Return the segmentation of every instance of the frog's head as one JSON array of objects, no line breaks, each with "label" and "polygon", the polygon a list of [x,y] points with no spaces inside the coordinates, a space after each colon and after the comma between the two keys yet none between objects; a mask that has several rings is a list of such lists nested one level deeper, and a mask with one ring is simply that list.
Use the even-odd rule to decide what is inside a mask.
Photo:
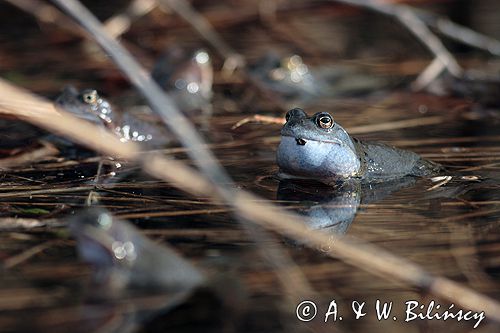
[{"label": "frog's head", "polygon": [[282,176],[286,177],[311,178],[326,182],[341,178],[355,176],[359,170],[361,165],[352,139],[340,125],[335,123],[334,119],[329,113],[321,112],[309,117],[302,109],[296,108],[289,111],[286,116],[286,122],[281,131],[281,141],[277,153],[277,160]]},{"label": "frog's head", "polygon": [[108,268],[114,265],[131,265],[137,257],[137,243],[132,229],[127,225],[121,221],[115,219],[109,212],[99,209],[89,209],[82,213],[78,214],[71,220],[70,227],[70,231],[78,241],[78,250],[82,258],[97,267],[102,268]]},{"label": "frog's head", "polygon": [[56,100],[56,104],[58,105],[66,111],[71,113],[75,116],[98,124],[102,123],[108,127],[112,125],[113,117],[113,112],[110,103],[99,95],[96,90],[90,89],[86,89],[80,92],[73,87],[71,86],[65,87],[61,95]]},{"label": "frog's head", "polygon": [[157,83],[165,90],[178,94],[182,93],[186,95],[186,98],[192,98],[195,94],[207,99],[212,97],[213,69],[211,59],[209,53],[202,49],[191,52],[178,47],[171,47],[164,53],[156,63],[152,71],[152,76]]}]

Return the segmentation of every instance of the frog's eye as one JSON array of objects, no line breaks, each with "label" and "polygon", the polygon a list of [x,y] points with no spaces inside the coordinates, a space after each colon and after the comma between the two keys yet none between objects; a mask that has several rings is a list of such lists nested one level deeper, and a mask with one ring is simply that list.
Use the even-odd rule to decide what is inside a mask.
[{"label": "frog's eye", "polygon": [[334,123],[334,121],[332,117],[328,114],[322,114],[317,117],[316,122],[318,126],[324,129],[329,129],[333,127]]},{"label": "frog's eye", "polygon": [[88,104],[93,104],[97,101],[98,97],[97,91],[96,90],[92,90],[83,94],[82,97],[83,101]]}]

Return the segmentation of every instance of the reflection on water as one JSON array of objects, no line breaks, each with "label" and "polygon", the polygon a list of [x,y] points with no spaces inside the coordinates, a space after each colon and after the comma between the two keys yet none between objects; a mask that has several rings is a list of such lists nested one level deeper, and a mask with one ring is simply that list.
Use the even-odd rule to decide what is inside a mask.
[{"label": "reflection on water", "polygon": [[277,193],[277,200],[297,201],[301,201],[301,208],[295,211],[306,218],[304,221],[312,230],[320,229],[330,233],[341,234],[345,234],[353,221],[359,208],[360,204],[369,204],[381,200],[395,191],[410,186],[416,182],[416,178],[412,177],[404,177],[404,178],[385,182],[373,183],[363,183],[359,180],[355,180],[344,182],[340,182],[335,186],[327,186],[315,183],[311,185],[310,182],[302,182],[302,186],[298,180],[284,180],[280,181]]}]

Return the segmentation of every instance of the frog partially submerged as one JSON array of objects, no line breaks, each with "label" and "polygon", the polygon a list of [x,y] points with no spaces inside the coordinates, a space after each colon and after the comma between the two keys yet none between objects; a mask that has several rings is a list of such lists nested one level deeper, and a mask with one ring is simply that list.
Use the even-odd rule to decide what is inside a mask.
[{"label": "frog partially submerged", "polygon": [[302,104],[314,104],[323,98],[348,97],[378,93],[398,83],[398,79],[378,73],[371,73],[368,67],[353,64],[337,63],[324,64],[320,66],[308,66],[299,54],[294,54],[283,57],[274,52],[269,52],[249,66],[249,74],[264,91],[273,93],[273,97],[282,98],[284,103],[291,101],[298,101]]},{"label": "frog partially submerged", "polygon": [[74,86],[67,86],[57,98],[55,103],[64,110],[81,119],[89,121],[98,125],[104,125],[111,129],[115,123],[114,119],[115,115],[109,102],[98,94],[96,90],[92,89],[86,89],[79,92]]},{"label": "frog partially submerged", "polygon": [[170,138],[164,128],[138,118],[138,116],[127,112],[123,113],[114,112],[110,103],[104,98],[100,96],[96,90],[92,89],[86,89],[79,92],[75,87],[70,86],[65,88],[61,94],[56,100],[56,105],[68,112],[77,117],[105,127],[113,132],[123,141],[147,142],[151,145],[160,146],[169,142]]},{"label": "frog partially submerged", "polygon": [[250,68],[250,75],[259,82],[268,90],[272,91],[282,96],[287,99],[307,100],[322,95],[326,87],[323,79],[312,73],[307,65],[305,64],[300,56],[295,54],[287,57],[282,58],[273,52],[269,52],[259,59]]},{"label": "frog partially submerged", "polygon": [[79,253],[82,258],[94,267],[94,283],[113,292],[119,292],[132,289],[146,289],[181,292],[190,291],[204,282],[205,278],[201,272],[180,256],[170,247],[156,243],[140,233],[131,223],[118,219],[105,210],[95,209],[87,209],[72,218],[69,225],[71,232],[76,239]]},{"label": "frog partially submerged", "polygon": [[[91,265],[92,278],[90,287],[84,295],[89,303],[102,305],[97,310],[84,306],[82,309],[86,325],[90,322],[99,325],[99,332],[166,332],[171,327],[176,331],[199,331],[199,327],[204,327],[203,332],[227,332],[228,328],[238,323],[239,316],[245,312],[246,293],[239,279],[226,271],[222,274],[215,273],[216,265],[212,264],[209,270],[201,270],[167,244],[150,239],[131,223],[121,219],[102,209],[91,208],[81,211],[70,219],[69,226],[70,232],[76,240],[76,245],[80,258]],[[94,327],[83,332],[97,331]]]},{"label": "frog partially submerged", "polygon": [[350,136],[343,127],[337,124],[329,113],[321,112],[309,117],[302,109],[296,108],[289,111],[286,116],[286,122],[281,131],[281,140],[277,153],[277,162],[280,168],[280,177],[285,178],[304,178],[315,179],[327,184],[332,184],[342,180],[357,179],[370,182],[385,181],[406,176],[430,176],[438,173],[443,168],[439,164],[423,159],[416,153],[375,142],[363,142]]},{"label": "frog partially submerged", "polygon": [[152,78],[172,97],[179,109],[187,115],[195,115],[200,112],[205,115],[209,115],[212,110],[211,101],[213,93],[212,91],[213,79],[213,69],[210,56],[205,50],[199,49],[191,51],[175,46],[167,49],[157,61],[151,73]]}]

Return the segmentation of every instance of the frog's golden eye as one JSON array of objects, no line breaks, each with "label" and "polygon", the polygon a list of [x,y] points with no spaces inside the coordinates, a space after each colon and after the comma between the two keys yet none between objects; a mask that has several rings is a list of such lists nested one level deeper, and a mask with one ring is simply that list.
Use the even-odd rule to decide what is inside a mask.
[{"label": "frog's golden eye", "polygon": [[95,90],[90,91],[85,93],[83,93],[82,98],[85,103],[89,104],[93,104],[97,101],[98,97],[97,91]]},{"label": "frog's golden eye", "polygon": [[333,127],[334,123],[334,121],[332,117],[328,114],[324,114],[319,116],[318,116],[316,120],[318,126],[324,129],[329,129]]}]

